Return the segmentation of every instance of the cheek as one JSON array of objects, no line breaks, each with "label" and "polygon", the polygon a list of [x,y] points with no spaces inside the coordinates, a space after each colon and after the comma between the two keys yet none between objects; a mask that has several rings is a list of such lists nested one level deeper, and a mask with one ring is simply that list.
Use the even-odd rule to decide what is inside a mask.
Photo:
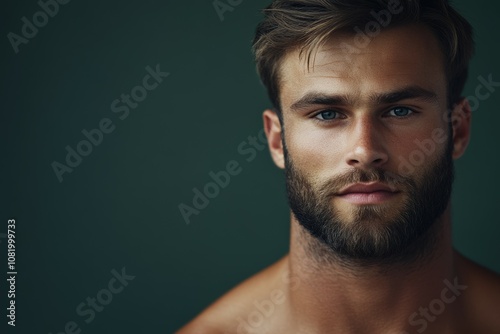
[{"label": "cheek", "polygon": [[[347,164],[347,157],[351,149],[356,146],[353,141],[356,136],[346,129],[339,129],[335,131],[318,127],[312,122],[305,122],[301,120],[289,119],[286,127],[285,138],[290,157],[296,168],[311,179],[324,179],[351,167]],[[433,163],[438,156],[442,155],[446,148],[448,141],[448,125],[445,121],[441,121],[431,117],[420,122],[416,126],[394,127],[389,128],[381,125],[379,131],[384,132],[378,137],[384,142],[372,147],[386,151],[389,159],[383,168],[401,174],[414,174],[419,168]],[[402,173],[403,168],[406,172]]]},{"label": "cheek", "polygon": [[448,143],[449,135],[449,131],[446,124],[432,127],[429,126],[423,129],[417,129],[406,133],[395,147],[392,153],[392,160],[396,162],[399,174],[413,174],[420,169],[429,165],[435,162],[437,158],[445,153]]},{"label": "cheek", "polygon": [[330,131],[323,131],[311,125],[302,124],[298,126],[290,124],[289,131],[285,131],[288,150],[295,167],[308,176],[322,178],[323,176],[330,177],[333,170],[337,169],[342,159],[342,147],[344,146],[336,135]]}]

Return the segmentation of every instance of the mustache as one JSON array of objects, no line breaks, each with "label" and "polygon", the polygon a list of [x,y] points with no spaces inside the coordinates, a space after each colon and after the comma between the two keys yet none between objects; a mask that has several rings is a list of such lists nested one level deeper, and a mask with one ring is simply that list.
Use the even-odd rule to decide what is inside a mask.
[{"label": "mustache", "polygon": [[319,189],[319,193],[328,196],[338,193],[343,189],[353,184],[360,183],[367,183],[378,182],[384,184],[394,191],[405,189],[414,185],[414,181],[411,179],[386,170],[380,169],[363,170],[359,169],[351,169],[339,175],[334,176],[325,182]]}]

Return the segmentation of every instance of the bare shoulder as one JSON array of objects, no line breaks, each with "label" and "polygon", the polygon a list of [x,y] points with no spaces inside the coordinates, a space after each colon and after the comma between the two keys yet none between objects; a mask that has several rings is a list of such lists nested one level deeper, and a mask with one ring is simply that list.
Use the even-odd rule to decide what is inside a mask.
[{"label": "bare shoulder", "polygon": [[500,308],[500,274],[482,266],[465,257],[460,255],[459,259],[460,267],[460,274],[467,287],[465,294],[467,299],[465,304],[466,314],[472,315],[470,318],[473,323],[482,328],[485,333],[500,333],[500,317],[498,316]]},{"label": "bare shoulder", "polygon": [[246,326],[247,316],[252,312],[256,305],[268,299],[275,299],[284,298],[282,289],[283,283],[287,278],[286,265],[287,257],[285,257],[244,281],[228,292],[213,303],[193,320],[178,331],[177,334],[225,334],[243,332],[241,326]]}]

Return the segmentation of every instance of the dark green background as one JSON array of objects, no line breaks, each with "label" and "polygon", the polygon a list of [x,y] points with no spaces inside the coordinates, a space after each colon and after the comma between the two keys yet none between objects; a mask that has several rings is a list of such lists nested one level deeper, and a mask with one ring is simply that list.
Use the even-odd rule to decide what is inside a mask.
[{"label": "dark green background", "polygon": [[[255,161],[249,162],[237,150],[238,145],[261,130],[261,112],[269,103],[255,73],[250,47],[259,12],[268,2],[245,0],[221,21],[209,0],[183,1],[73,1],[60,7],[58,14],[15,54],[6,36],[8,32],[20,33],[22,16],[30,17],[41,8],[33,1],[4,2],[1,11],[1,112],[2,136],[1,233],[6,233],[7,218],[17,219],[18,276],[17,289],[17,327],[8,331],[14,333],[59,333],[68,321],[76,321],[84,333],[170,333],[192,318],[212,301],[243,279],[287,253],[289,221],[282,173],[273,165],[267,151],[259,152]],[[454,193],[454,237],[456,247],[472,259],[500,272],[498,169],[499,163],[498,133],[500,92],[495,93],[474,112],[473,138],[467,154],[457,162],[457,180]],[[478,45],[465,95],[473,95],[479,74],[500,81],[499,5],[487,0],[461,1],[454,2],[476,29]],[[188,226],[182,219],[177,205],[192,201],[194,187],[201,188],[209,181],[208,172],[222,170],[230,159],[240,162],[243,170]],[[74,147],[83,137],[80,131],[94,129],[104,117],[110,118],[117,128],[70,174],[65,174],[63,183],[59,183],[51,167],[53,161],[65,162],[65,145]],[[143,81],[145,67],[158,64],[171,75],[122,121],[110,109],[111,102]],[[108,285],[112,269],[122,269],[137,277],[88,325],[75,313],[76,306]],[[1,322],[5,325],[5,285],[6,241],[1,237]]]}]

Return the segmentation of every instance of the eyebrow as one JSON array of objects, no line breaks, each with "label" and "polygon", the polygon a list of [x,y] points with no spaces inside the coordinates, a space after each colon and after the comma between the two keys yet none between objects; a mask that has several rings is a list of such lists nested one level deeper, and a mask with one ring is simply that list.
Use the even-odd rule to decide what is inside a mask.
[{"label": "eyebrow", "polygon": [[[437,103],[438,99],[437,94],[431,91],[418,86],[408,86],[398,90],[371,95],[369,99],[372,103],[379,104],[389,104],[408,99],[416,99],[431,103]],[[291,110],[296,111],[308,107],[316,105],[353,105],[352,97],[345,95],[332,95],[316,92],[309,92],[290,106]]]},{"label": "eyebrow", "polygon": [[379,94],[372,96],[372,100],[378,104],[388,104],[397,102],[402,100],[409,99],[418,99],[427,102],[434,103],[438,101],[437,94],[429,90],[423,88],[419,86],[410,86],[402,89],[390,92]]}]

